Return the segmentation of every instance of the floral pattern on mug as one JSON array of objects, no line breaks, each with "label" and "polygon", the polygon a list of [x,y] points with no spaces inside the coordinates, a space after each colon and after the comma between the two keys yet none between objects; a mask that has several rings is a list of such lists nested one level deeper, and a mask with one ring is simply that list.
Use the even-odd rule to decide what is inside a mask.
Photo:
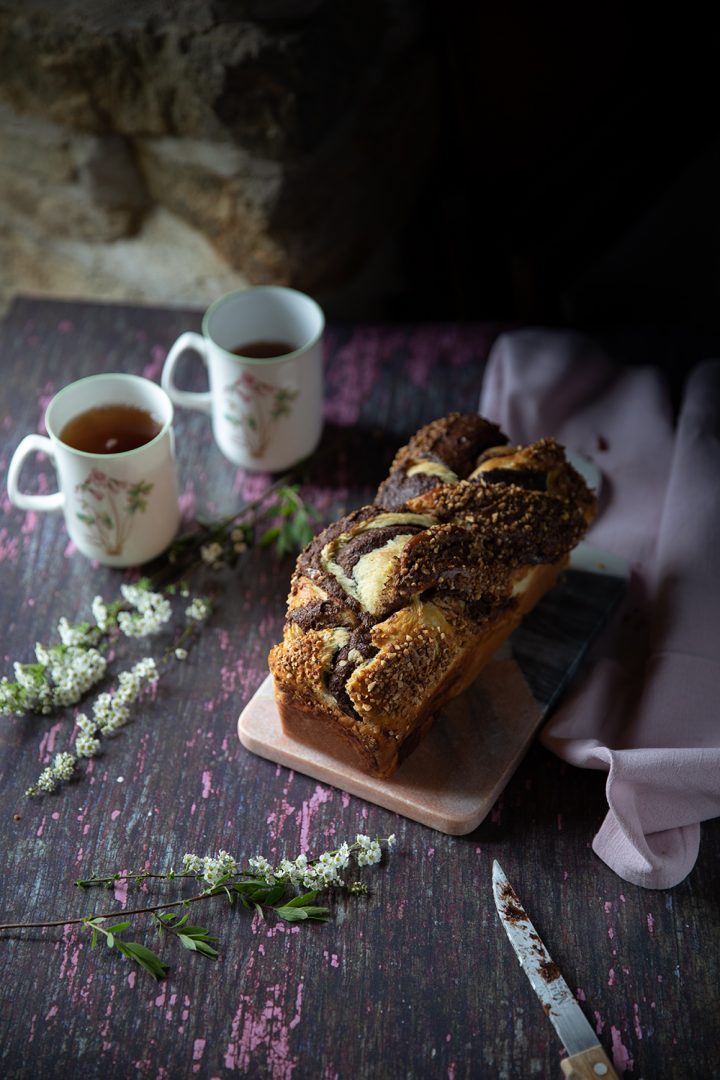
[{"label": "floral pattern on mug", "polygon": [[155,485],[142,480],[131,483],[111,477],[94,467],[84,481],[75,487],[80,507],[75,516],[87,527],[87,538],[89,542],[100,548],[109,556],[120,556],[132,529],[134,515],[147,510],[147,497]]},{"label": "floral pattern on mug", "polygon": [[236,441],[247,449],[252,457],[261,457],[266,451],[273,426],[279,419],[291,415],[293,401],[298,397],[299,391],[273,385],[258,378],[248,371],[243,371],[235,381],[225,388],[227,410],[224,418],[237,429]]}]

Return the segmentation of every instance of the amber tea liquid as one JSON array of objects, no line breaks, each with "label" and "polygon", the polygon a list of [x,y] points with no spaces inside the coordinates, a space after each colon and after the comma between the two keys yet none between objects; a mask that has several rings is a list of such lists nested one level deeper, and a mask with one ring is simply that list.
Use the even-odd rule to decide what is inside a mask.
[{"label": "amber tea liquid", "polygon": [[143,446],[158,435],[162,425],[147,411],[137,406],[124,404],[108,404],[94,407],[77,415],[66,424],[60,433],[60,440],[72,448],[93,454],[113,454],[125,452]]},{"label": "amber tea liquid", "polygon": [[297,347],[284,341],[270,340],[256,340],[237,346],[230,350],[234,354],[243,357],[259,359],[267,359],[276,358],[294,352]]}]

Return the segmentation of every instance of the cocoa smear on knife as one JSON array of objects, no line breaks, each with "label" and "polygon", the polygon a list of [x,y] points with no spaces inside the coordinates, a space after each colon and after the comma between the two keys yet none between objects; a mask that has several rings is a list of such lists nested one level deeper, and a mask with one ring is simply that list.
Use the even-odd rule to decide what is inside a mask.
[{"label": "cocoa smear on knife", "polygon": [[556,980],[561,977],[561,973],[557,964],[551,960],[541,962],[538,966],[538,968],[543,979],[548,983]]},{"label": "cocoa smear on knife", "polygon": [[519,899],[512,888],[509,884],[502,886],[501,895],[503,902],[504,914],[507,920],[512,923],[520,921],[527,921],[528,917],[521,905]]},{"label": "cocoa smear on knife", "polygon": [[[519,899],[509,884],[503,886],[501,893],[504,909],[504,914],[509,922],[527,921],[528,917],[521,905]],[[543,960],[537,967],[543,979],[548,983],[552,982],[561,977],[561,972],[557,964],[551,960]],[[541,947],[541,940],[537,934],[533,932],[530,936],[538,942],[534,947],[534,951],[540,952]]]}]

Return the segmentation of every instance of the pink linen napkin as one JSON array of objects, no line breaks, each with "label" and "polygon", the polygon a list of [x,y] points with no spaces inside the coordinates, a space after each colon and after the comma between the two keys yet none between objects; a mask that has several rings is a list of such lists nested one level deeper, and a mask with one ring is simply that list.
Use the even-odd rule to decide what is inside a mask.
[{"label": "pink linen napkin", "polygon": [[720,361],[703,363],[690,375],[676,426],[661,375],[654,368],[616,368],[595,344],[575,333],[520,331],[499,337],[487,362],[479,413],[500,424],[514,442],[528,442],[549,434],[593,460],[603,473],[599,515],[587,541],[624,557],[631,566],[631,579],[623,605],[594,649],[588,669],[541,732],[542,743],[566,761],[582,767],[607,770],[608,813],[592,844],[595,851],[621,878],[648,888],[668,888],[682,881],[694,865],[699,848],[700,822],[720,814],[720,494]]}]

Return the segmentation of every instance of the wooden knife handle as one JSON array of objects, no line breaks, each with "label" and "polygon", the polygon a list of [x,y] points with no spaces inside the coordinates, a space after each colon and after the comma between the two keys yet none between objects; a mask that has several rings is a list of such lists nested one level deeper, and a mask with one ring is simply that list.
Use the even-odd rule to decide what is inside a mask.
[{"label": "wooden knife handle", "polygon": [[599,1045],[590,1049],[561,1060],[561,1067],[565,1076],[576,1080],[619,1080],[618,1075],[603,1049]]}]

